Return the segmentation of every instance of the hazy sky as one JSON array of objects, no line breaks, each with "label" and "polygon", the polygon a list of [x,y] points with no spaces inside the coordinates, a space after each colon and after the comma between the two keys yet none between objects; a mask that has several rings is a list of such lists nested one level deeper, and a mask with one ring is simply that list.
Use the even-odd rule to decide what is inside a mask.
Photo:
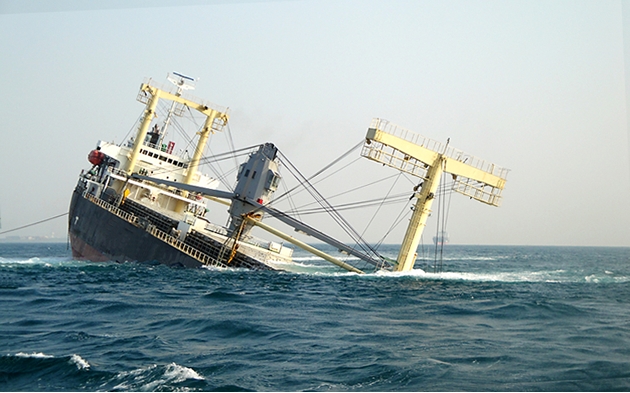
[{"label": "hazy sky", "polygon": [[[381,117],[443,143],[449,137],[453,147],[511,169],[501,208],[494,208],[453,194],[447,227],[453,243],[494,244],[630,246],[630,164],[626,81],[630,36],[630,3],[615,1],[235,1],[220,1],[158,2],[97,2],[99,9],[80,1],[28,2],[0,0],[0,207],[3,231],[66,212],[79,171],[89,167],[86,157],[98,139],[122,141],[144,108],[134,100],[144,76],[164,81],[167,71],[178,71],[201,78],[194,94],[231,109],[231,128],[237,148],[271,140],[308,175],[362,140],[372,117]],[[66,235],[66,219],[61,219],[6,235]],[[380,168],[378,164],[366,162],[364,168]],[[391,222],[384,220],[373,225],[387,227]]]}]

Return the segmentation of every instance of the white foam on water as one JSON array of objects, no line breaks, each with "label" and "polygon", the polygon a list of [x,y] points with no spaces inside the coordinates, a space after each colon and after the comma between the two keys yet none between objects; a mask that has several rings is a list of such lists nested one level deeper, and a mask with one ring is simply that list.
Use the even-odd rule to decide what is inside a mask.
[{"label": "white foam on water", "polygon": [[[501,259],[506,259],[501,257],[492,257],[472,256],[445,256],[441,258],[444,261],[493,261]],[[417,260],[420,261],[433,262],[434,258],[432,256],[422,259],[418,258]]]},{"label": "white foam on water", "polygon": [[45,354],[40,352],[28,354],[26,353],[20,352],[14,355],[17,357],[26,358],[54,358],[54,356]]},{"label": "white foam on water", "polygon": [[568,277],[559,275],[566,272],[564,270],[544,271],[501,272],[495,273],[447,272],[436,273],[426,272],[420,269],[416,269],[406,272],[398,272],[380,271],[365,276],[377,276],[381,278],[415,277],[427,280],[467,281],[486,282],[561,282],[572,281]]},{"label": "white foam on water", "polygon": [[90,364],[80,356],[75,354],[73,354],[70,359],[70,362],[76,365],[79,370],[85,369],[89,369],[90,368]]},{"label": "white foam on water", "polygon": [[[133,377],[133,381],[140,381],[145,378],[145,374],[149,374],[151,370],[155,369],[158,366],[154,364],[150,366],[137,369],[130,371],[124,371],[117,374],[115,378],[119,380],[127,379],[129,377]],[[138,390],[137,388],[132,390],[132,386],[125,381],[115,386],[112,390],[126,390],[124,391],[133,390]]]},{"label": "white foam on water", "polygon": [[594,274],[585,277],[585,281],[588,282],[599,283],[599,278],[595,275]]},{"label": "white foam on water", "polygon": [[355,276],[365,278],[394,279],[407,278],[414,278],[426,280],[468,281],[491,282],[543,282],[556,281],[548,277],[548,272],[528,272],[506,273],[473,273],[451,272],[433,273],[418,269],[402,272],[380,270],[372,273],[360,274],[347,271],[327,271],[326,267],[310,265],[311,270],[297,271],[292,271],[292,273],[320,276],[336,277]]},{"label": "white foam on water", "polygon": [[[73,354],[70,358],[68,362],[75,365],[79,370],[85,369],[89,369],[90,365],[87,361],[77,354]],[[51,359],[56,357],[54,356],[45,354],[41,352],[37,352],[29,353],[20,352],[14,355],[17,357],[24,358]]]},{"label": "white foam on water", "polygon": [[[288,262],[274,262],[269,264],[273,267],[291,274],[309,275],[321,277],[344,277],[349,276],[354,277],[388,279],[413,278],[425,280],[484,282],[533,283],[539,282],[552,283],[586,282],[596,284],[604,282],[630,282],[630,276],[619,276],[615,277],[613,272],[607,271],[586,276],[562,269],[535,271],[489,272],[448,272],[434,273],[419,269],[403,272],[388,271],[383,270],[362,274],[346,271],[327,263],[316,264]],[[321,261],[319,257],[299,259],[303,261]],[[222,271],[233,271],[237,270],[250,271],[247,269],[223,268]]]},{"label": "white foam on water", "polygon": [[154,391],[168,383],[180,383],[190,379],[199,380],[206,380],[193,369],[174,363],[164,366],[163,374],[156,377],[156,373],[158,373],[158,366],[154,364],[153,365],[126,372],[121,372],[117,374],[116,379],[127,379],[132,376],[134,383],[123,382],[115,386],[113,390],[129,390]]},{"label": "white foam on water", "polygon": [[539,279],[535,279],[531,274],[531,272],[507,273],[472,273],[450,272],[443,273],[432,273],[427,275],[439,279],[444,279],[458,281],[471,281],[494,282],[517,282],[540,281]]},{"label": "white foam on water", "polygon": [[158,379],[147,384],[143,386],[143,389],[153,391],[157,388],[167,383],[180,383],[188,379],[203,380],[205,379],[192,369],[184,366],[181,366],[175,363],[170,363],[166,368],[163,374],[163,378]]},{"label": "white foam on water", "polygon": [[452,366],[452,363],[450,363],[436,359],[432,358],[426,358],[426,362],[427,361],[431,363],[439,364],[443,365]]},{"label": "white foam on water", "polygon": [[[315,265],[304,263],[300,263],[295,260],[291,261],[293,262],[281,261],[270,261],[266,263],[271,264],[279,267],[286,266],[296,266],[310,268],[310,267],[314,267]],[[315,260],[313,259],[308,259],[311,260]]]},{"label": "white foam on water", "polygon": [[206,265],[202,265],[201,268],[204,269],[211,271],[225,271],[226,269],[226,268],[214,266]]},{"label": "white foam on water", "polygon": [[[552,283],[585,282],[597,284],[604,282],[625,282],[630,281],[630,277],[624,276],[617,276],[609,270],[602,272],[585,276],[577,272],[573,272],[562,269],[535,271],[487,272],[448,272],[434,273],[420,269],[416,269],[406,272],[377,271],[365,274],[360,274],[343,270],[326,262],[318,256],[311,255],[294,257],[292,262],[284,262],[278,261],[268,262],[272,267],[293,274],[310,275],[324,277],[338,277],[353,276],[368,277],[383,279],[414,278],[425,280],[465,281],[474,282],[491,282],[532,283],[537,282]],[[445,260],[466,261],[494,261],[510,257],[508,256],[462,256],[458,257],[445,258]],[[339,258],[347,261],[359,259],[351,256]],[[234,268],[215,269],[225,271],[234,271]]]},{"label": "white foam on water", "polygon": [[295,257],[292,258],[293,261],[312,261],[316,260],[323,261],[323,258],[316,256],[312,255],[314,256]]},{"label": "white foam on water", "polygon": [[47,267],[66,266],[81,266],[86,263],[75,260],[69,259],[65,257],[47,257],[43,258],[37,257],[33,257],[31,258],[0,258],[0,265],[8,267],[27,266],[35,266],[39,265]]},{"label": "white foam on water", "polygon": [[196,371],[191,368],[179,365],[175,363],[170,363],[166,368],[164,375],[167,379],[176,382],[182,382],[187,379],[204,380],[206,379],[199,375]]},{"label": "white foam on water", "polygon": [[43,264],[50,263],[48,262],[36,257],[33,258],[23,259],[3,259],[5,258],[0,259],[0,263],[3,264],[7,264],[12,265],[10,264],[21,265],[30,265]]},{"label": "white foam on water", "polygon": [[383,270],[370,274],[371,275],[382,277],[423,277],[427,275],[425,271],[421,269],[415,269],[403,272],[393,271],[387,271]]},{"label": "white foam on water", "polygon": [[[291,261],[324,261],[324,259],[318,256],[312,255],[308,256],[293,257]],[[335,256],[333,255],[335,258],[344,261],[356,261],[360,260],[360,258],[353,256],[345,255],[339,256]]]}]

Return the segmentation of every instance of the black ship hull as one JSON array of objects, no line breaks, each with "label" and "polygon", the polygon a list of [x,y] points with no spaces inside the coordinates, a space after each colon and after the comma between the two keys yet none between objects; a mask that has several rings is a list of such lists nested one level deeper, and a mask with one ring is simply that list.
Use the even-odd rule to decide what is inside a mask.
[{"label": "black ship hull", "polygon": [[128,201],[117,207],[110,200],[98,198],[90,194],[81,186],[77,186],[72,195],[69,213],[69,234],[73,258],[98,262],[104,261],[158,263],[174,267],[197,268],[205,266],[228,267],[241,267],[258,270],[272,270],[269,266],[237,251],[233,253],[222,243],[196,232],[189,233],[182,242],[169,234],[177,223],[132,201]]}]

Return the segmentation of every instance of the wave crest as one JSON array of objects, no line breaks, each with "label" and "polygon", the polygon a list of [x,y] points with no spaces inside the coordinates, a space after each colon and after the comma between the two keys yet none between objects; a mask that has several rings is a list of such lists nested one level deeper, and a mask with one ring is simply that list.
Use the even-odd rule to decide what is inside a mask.
[{"label": "wave crest", "polygon": [[171,363],[165,366],[152,365],[127,372],[118,373],[114,379],[120,381],[117,385],[113,387],[113,390],[131,390],[150,391],[163,390],[164,388],[175,389],[175,385],[183,383],[190,380],[197,381],[204,381],[205,378],[192,369],[175,363]]}]

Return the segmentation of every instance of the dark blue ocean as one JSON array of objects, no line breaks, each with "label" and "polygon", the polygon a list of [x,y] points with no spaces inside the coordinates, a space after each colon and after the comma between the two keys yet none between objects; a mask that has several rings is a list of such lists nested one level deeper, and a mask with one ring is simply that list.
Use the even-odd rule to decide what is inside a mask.
[{"label": "dark blue ocean", "polygon": [[[425,273],[360,275],[336,272],[333,267],[309,267],[320,262],[297,252],[304,273],[257,272],[244,270],[187,270],[130,263],[91,263],[72,260],[66,244],[0,244],[0,391],[15,391],[465,391],[630,391],[630,248],[467,246],[448,245],[444,250],[441,273],[434,273],[433,255],[417,264]],[[395,257],[395,247],[381,247],[381,253]]]}]

